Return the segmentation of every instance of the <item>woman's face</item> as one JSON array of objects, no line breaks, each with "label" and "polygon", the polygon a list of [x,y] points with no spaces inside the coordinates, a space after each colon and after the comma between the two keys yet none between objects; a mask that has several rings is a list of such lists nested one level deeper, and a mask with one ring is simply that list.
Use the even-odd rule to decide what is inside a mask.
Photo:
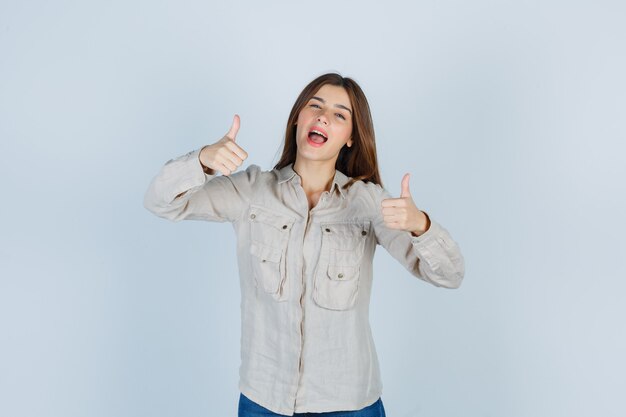
[{"label": "woman's face", "polygon": [[297,119],[296,140],[298,151],[298,156],[307,159],[319,161],[330,160],[335,161],[341,149],[345,145],[352,146],[351,136],[352,132],[352,108],[348,94],[343,87],[326,84],[321,87],[306,104],[299,114]]}]

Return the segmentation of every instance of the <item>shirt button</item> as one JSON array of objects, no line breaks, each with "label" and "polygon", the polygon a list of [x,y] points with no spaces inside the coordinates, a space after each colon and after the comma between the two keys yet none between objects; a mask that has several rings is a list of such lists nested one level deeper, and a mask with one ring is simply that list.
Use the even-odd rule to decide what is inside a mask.
[{"label": "shirt button", "polygon": [[328,228],[327,228],[324,230],[328,233],[330,233],[331,230]]},{"label": "shirt button", "polygon": [[339,280],[340,279],[344,277],[344,274],[343,273],[339,273],[338,276]]},{"label": "shirt button", "polygon": [[250,218],[253,219],[257,216],[253,213],[253,214],[250,215]]},{"label": "shirt button", "polygon": [[283,229],[287,229],[289,227],[287,225],[283,225],[282,227]]},{"label": "shirt button", "polygon": [[367,235],[367,232],[366,231],[362,231],[361,233],[363,236]]}]

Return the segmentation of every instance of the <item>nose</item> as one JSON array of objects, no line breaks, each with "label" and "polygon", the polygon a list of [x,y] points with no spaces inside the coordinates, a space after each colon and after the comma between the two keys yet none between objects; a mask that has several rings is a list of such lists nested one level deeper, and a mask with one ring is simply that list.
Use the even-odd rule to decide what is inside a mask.
[{"label": "nose", "polygon": [[328,123],[326,116],[322,115],[320,115],[317,117],[317,121],[323,123],[327,125]]}]

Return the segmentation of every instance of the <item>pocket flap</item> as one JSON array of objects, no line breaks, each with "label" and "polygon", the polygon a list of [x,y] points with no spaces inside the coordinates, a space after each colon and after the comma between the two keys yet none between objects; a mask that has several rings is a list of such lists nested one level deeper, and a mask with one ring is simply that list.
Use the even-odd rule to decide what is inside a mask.
[{"label": "pocket flap", "polygon": [[287,231],[291,229],[295,221],[295,218],[268,209],[257,205],[251,205],[249,216],[250,221],[263,223],[271,226],[280,231]]},{"label": "pocket flap", "polygon": [[359,265],[353,266],[348,266],[328,265],[328,276],[331,280],[340,281],[349,281],[353,279],[358,275],[359,269]]},{"label": "pocket flap", "polygon": [[258,257],[262,262],[267,261],[277,263],[281,260],[281,250],[255,241],[251,241],[250,248],[250,253]]}]

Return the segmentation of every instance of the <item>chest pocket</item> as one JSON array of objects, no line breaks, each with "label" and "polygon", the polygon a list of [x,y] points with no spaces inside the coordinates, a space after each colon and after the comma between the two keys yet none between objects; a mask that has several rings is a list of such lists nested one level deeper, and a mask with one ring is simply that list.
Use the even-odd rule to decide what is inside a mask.
[{"label": "chest pocket", "polygon": [[248,219],[250,226],[250,243],[251,265],[256,287],[271,295],[276,301],[283,301],[287,299],[287,293],[283,291],[286,277],[286,252],[289,240],[290,232],[294,223],[295,219],[289,216],[275,212],[261,206],[252,205],[249,211]]},{"label": "chest pocket", "polygon": [[360,266],[364,252],[365,243],[370,233],[370,221],[321,223],[322,243],[320,260],[316,269],[313,296],[314,301],[321,307],[334,310],[345,310],[351,308],[355,303],[358,294],[360,275]]}]

